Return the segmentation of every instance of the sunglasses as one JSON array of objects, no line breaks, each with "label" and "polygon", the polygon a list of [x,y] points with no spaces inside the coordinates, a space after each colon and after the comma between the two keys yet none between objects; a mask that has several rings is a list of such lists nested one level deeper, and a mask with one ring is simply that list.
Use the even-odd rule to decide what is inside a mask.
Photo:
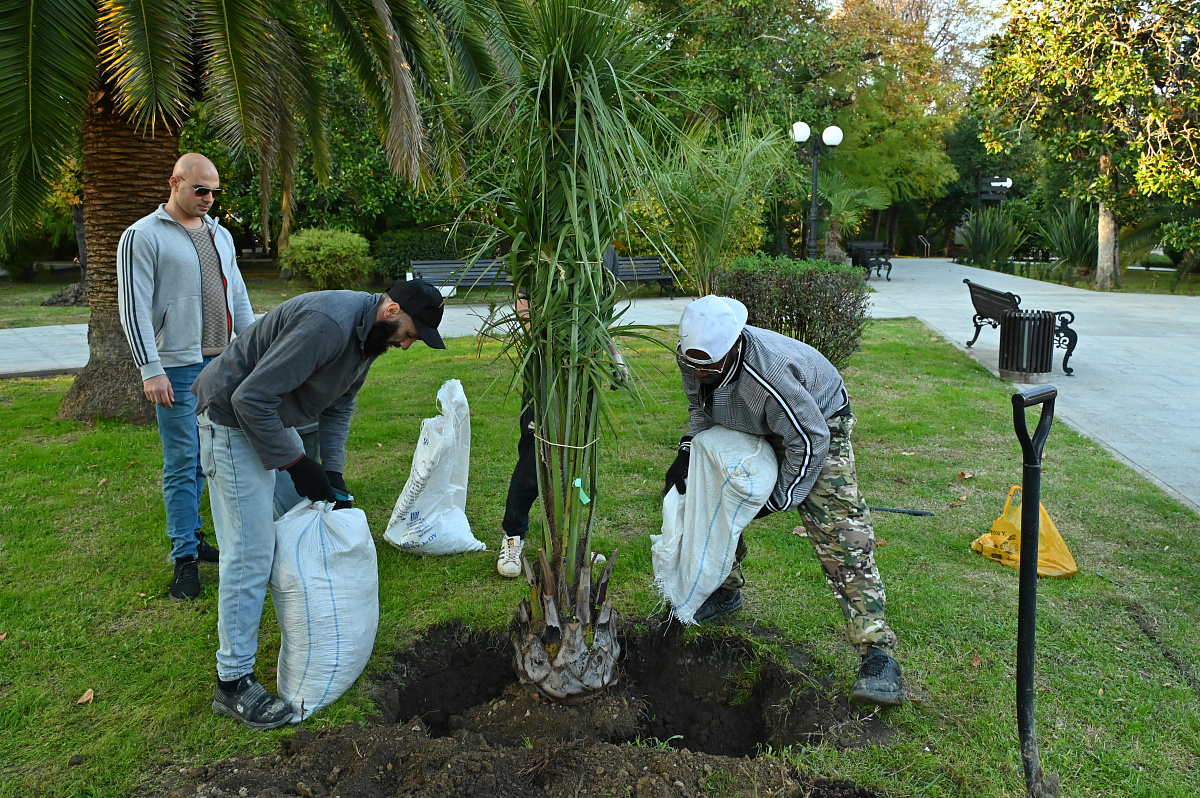
[{"label": "sunglasses", "polygon": [[197,197],[203,197],[207,196],[211,193],[215,199],[217,197],[221,194],[222,189],[218,188],[212,188],[201,185],[193,185],[192,187]]},{"label": "sunglasses", "polygon": [[715,363],[703,364],[694,362],[682,354],[677,352],[676,357],[677,363],[682,367],[696,372],[708,374],[722,374],[724,373],[730,359],[726,357]]}]

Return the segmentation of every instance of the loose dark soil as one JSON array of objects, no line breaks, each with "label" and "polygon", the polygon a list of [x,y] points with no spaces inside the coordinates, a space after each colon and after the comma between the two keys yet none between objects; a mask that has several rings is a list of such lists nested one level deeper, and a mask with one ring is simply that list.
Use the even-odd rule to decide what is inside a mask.
[{"label": "loose dark soil", "polygon": [[781,796],[815,798],[873,798],[875,794],[852,783],[808,779],[777,759],[756,756],[765,749],[827,741],[844,746],[888,743],[891,731],[873,714],[851,706],[822,675],[805,672],[803,652],[789,651],[784,662],[755,657],[747,637],[706,635],[686,642],[677,623],[666,627],[656,620],[625,624],[622,679],[618,688],[586,704],[567,708],[546,702],[520,689],[511,665],[511,645],[505,635],[472,631],[456,624],[434,628],[412,648],[398,654],[386,672],[375,675],[379,725],[296,732],[275,755],[237,759],[194,769],[165,765],[155,796],[343,796],[347,798],[505,796],[580,798],[587,796]]}]

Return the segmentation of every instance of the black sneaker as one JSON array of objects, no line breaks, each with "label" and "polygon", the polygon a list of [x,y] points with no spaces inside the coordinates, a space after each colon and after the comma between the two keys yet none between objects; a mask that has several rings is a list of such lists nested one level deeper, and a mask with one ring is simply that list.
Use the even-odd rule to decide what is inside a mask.
[{"label": "black sneaker", "polygon": [[722,615],[734,612],[743,606],[743,601],[739,590],[735,589],[719,588],[707,598],[693,616],[698,623],[704,623]]},{"label": "black sneaker", "polygon": [[233,692],[227,692],[217,685],[212,707],[217,713],[237,719],[247,727],[258,730],[265,730],[281,727],[292,719],[292,708],[287,702],[271,694],[262,687],[252,673],[240,678],[238,689]]},{"label": "black sneaker", "polygon": [[199,597],[203,594],[196,557],[180,558],[175,561],[175,567],[174,576],[169,591],[169,597],[175,601],[190,601]]},{"label": "black sneaker", "polygon": [[207,542],[203,533],[197,535],[198,541],[198,545],[197,556],[200,562],[215,564],[219,563],[219,550],[215,547]]},{"label": "black sneaker", "polygon": [[903,704],[906,699],[900,667],[892,657],[882,650],[872,648],[862,659],[857,679],[851,691],[851,700],[860,704],[873,704],[885,706],[897,706]]}]

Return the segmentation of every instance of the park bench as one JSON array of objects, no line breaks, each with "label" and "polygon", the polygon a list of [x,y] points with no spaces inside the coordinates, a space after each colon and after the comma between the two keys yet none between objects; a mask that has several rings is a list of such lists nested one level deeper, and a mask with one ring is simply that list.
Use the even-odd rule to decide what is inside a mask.
[{"label": "park bench", "polygon": [[661,293],[669,293],[670,298],[674,298],[676,286],[676,276],[672,269],[658,256],[641,257],[619,256],[605,256],[604,265],[623,283],[657,282]]},{"label": "park bench", "polygon": [[466,261],[458,260],[413,260],[410,265],[414,278],[423,280],[439,288],[473,288],[510,287],[511,285],[502,259],[492,260],[481,259],[468,266]]},{"label": "park bench", "polygon": [[[1010,292],[1002,292],[974,282],[968,279],[963,279],[969,289],[975,312],[973,319],[975,327],[974,337],[965,344],[970,348],[979,337],[983,324],[987,324],[994,328],[998,327],[1005,311],[1020,311],[1020,296]],[[1066,350],[1063,360],[1062,367],[1065,374],[1070,375],[1074,372],[1067,364],[1077,344],[1077,332],[1068,326],[1075,321],[1074,313],[1067,311],[1052,311],[1057,320],[1054,331],[1054,346]]]},{"label": "park bench", "polygon": [[875,270],[876,276],[884,276],[884,270],[886,267],[886,278],[889,282],[892,265],[890,258],[893,253],[885,241],[848,241],[846,250],[854,266],[864,269],[866,278],[870,277],[871,269]]}]

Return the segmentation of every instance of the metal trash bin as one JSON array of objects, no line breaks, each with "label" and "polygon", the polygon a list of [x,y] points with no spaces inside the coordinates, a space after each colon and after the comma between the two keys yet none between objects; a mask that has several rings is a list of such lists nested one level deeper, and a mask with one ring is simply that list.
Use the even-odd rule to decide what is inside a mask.
[{"label": "metal trash bin", "polygon": [[1001,378],[1011,382],[1026,383],[1039,383],[1052,369],[1052,359],[1056,318],[1054,312],[1044,311],[1007,310],[1003,312],[1000,325],[999,370]]}]

